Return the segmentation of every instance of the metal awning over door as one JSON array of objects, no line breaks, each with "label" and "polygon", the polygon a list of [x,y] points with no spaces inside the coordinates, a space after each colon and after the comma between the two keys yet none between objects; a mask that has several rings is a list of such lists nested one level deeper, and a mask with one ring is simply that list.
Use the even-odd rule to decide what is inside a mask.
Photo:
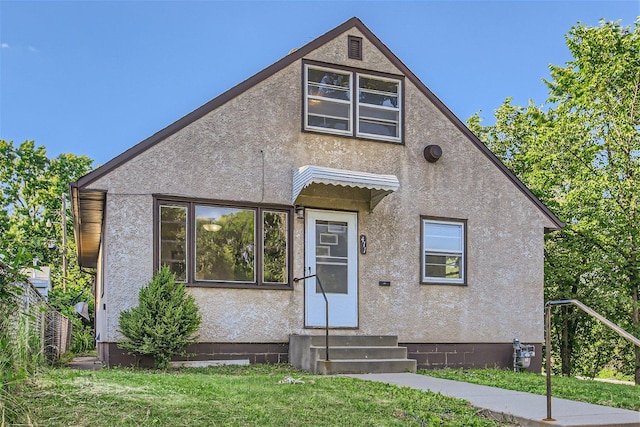
[{"label": "metal awning over door", "polygon": [[329,185],[362,189],[367,191],[352,192],[355,199],[364,199],[369,205],[369,210],[372,211],[379,202],[385,197],[398,189],[400,185],[398,178],[394,175],[376,174],[364,172],[330,168],[312,165],[306,165],[294,170],[293,177],[293,187],[292,204],[296,204],[298,197],[305,194],[305,189],[314,184]]}]

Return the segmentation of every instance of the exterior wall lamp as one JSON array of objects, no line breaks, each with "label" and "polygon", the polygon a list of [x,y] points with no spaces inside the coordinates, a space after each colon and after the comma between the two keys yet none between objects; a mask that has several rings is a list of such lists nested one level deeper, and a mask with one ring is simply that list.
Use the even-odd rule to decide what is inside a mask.
[{"label": "exterior wall lamp", "polygon": [[304,219],[304,207],[300,205],[295,205],[295,214],[297,219]]}]

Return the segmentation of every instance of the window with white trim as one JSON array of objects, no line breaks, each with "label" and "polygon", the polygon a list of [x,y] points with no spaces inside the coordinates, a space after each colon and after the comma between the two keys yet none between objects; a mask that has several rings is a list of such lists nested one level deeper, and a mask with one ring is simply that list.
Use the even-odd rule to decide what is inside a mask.
[{"label": "window with white trim", "polygon": [[304,129],[308,130],[362,138],[402,143],[401,129],[402,113],[402,81],[396,78],[369,74],[356,71],[335,69],[317,65],[305,64],[305,84]]},{"label": "window with white trim", "polygon": [[465,252],[466,244],[465,237],[466,221],[444,220],[436,220],[422,217],[422,242],[421,247],[422,283],[451,284],[465,284]]},{"label": "window with white trim", "polygon": [[358,83],[357,136],[378,139],[387,139],[395,141],[400,141],[400,81],[393,79],[387,79],[357,74]]}]

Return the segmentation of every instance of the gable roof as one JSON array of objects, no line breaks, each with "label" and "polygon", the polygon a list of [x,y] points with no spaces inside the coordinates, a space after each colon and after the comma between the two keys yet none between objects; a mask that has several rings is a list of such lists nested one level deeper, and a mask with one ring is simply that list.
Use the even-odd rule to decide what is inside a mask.
[{"label": "gable roof", "polygon": [[71,188],[79,191],[128,161],[152,147],[156,144],[201,118],[276,73],[295,62],[300,60],[313,51],[343,33],[353,28],[357,29],[435,105],[492,163],[501,170],[506,177],[532,201],[555,226],[548,229],[553,230],[561,229],[565,225],[469,130],[465,124],[442,103],[399,58],[370,31],[358,17],[354,17],[300,48],[292,52],[280,60],[230,89],[141,142],[71,184]]}]

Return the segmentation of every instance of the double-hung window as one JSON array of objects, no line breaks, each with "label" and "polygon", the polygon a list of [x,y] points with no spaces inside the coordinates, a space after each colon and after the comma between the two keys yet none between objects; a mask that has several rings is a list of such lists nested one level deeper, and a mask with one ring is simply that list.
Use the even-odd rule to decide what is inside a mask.
[{"label": "double-hung window", "polygon": [[305,64],[304,73],[305,98],[304,115],[304,129],[347,136],[402,143],[402,80],[389,76],[373,75],[358,71],[336,69],[318,65]]},{"label": "double-hung window", "polygon": [[358,81],[357,136],[378,139],[400,140],[400,82],[396,80],[357,74]]},{"label": "double-hung window", "polygon": [[462,221],[446,220],[436,220],[422,217],[422,248],[421,252],[422,264],[422,283],[457,284],[465,284],[465,230],[466,223]]},{"label": "double-hung window", "polygon": [[205,286],[223,286],[246,287],[256,286],[281,287],[290,285],[290,222],[291,214],[289,209],[258,206],[241,206],[207,203],[158,200],[158,266],[168,265],[178,281]]},{"label": "double-hung window", "polygon": [[352,118],[352,73],[318,67],[307,67],[306,78],[306,104],[305,127],[309,129],[321,130],[332,133],[347,135],[351,135],[353,131]]}]

